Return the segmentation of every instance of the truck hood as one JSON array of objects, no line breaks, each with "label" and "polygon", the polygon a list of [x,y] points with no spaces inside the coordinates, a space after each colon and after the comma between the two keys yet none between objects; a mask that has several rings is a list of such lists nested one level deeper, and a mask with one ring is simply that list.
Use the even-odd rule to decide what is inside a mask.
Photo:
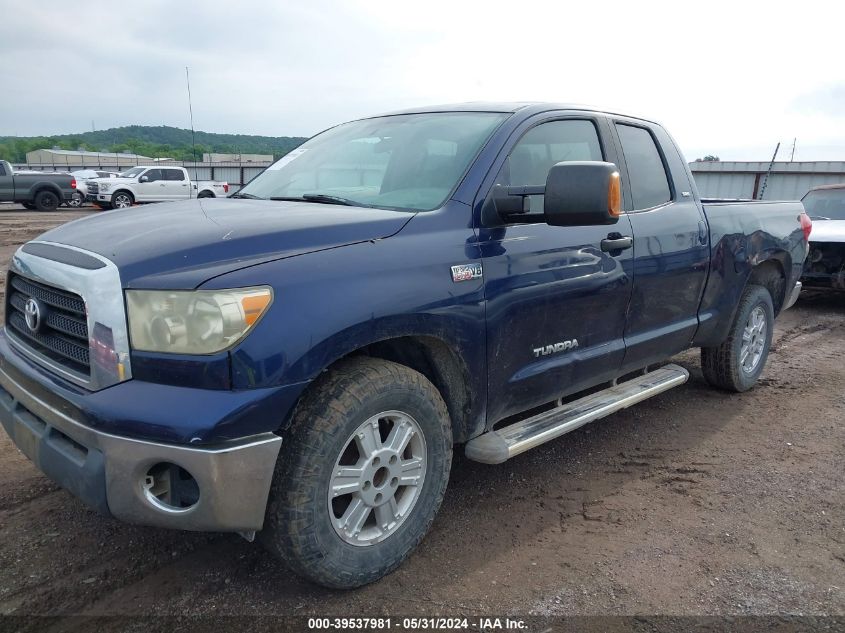
[{"label": "truck hood", "polygon": [[819,220],[817,219],[812,221],[812,228],[809,240],[812,242],[841,242],[845,243],[845,220]]},{"label": "truck hood", "polygon": [[398,232],[414,215],[406,212],[300,202],[284,202],[224,198],[157,204],[113,211],[80,219],[51,230],[37,239],[72,246],[100,254],[118,265],[124,286],[136,288],[182,289],[195,288],[210,278],[248,266],[329,248],[388,237]]}]

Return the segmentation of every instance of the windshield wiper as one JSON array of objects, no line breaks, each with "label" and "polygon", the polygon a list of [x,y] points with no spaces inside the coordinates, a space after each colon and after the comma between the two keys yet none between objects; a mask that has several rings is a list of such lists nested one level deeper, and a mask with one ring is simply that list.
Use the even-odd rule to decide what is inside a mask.
[{"label": "windshield wiper", "polygon": [[237,192],[229,196],[231,198],[257,199],[264,199],[260,197],[252,194],[246,193]]},{"label": "windshield wiper", "polygon": [[338,196],[315,193],[306,193],[299,197],[271,197],[270,200],[277,201],[305,201],[326,204],[331,204],[349,206],[368,206],[350,199]]},{"label": "windshield wiper", "polygon": [[809,216],[811,220],[831,220],[831,218],[824,216],[816,216],[810,215],[812,216]]}]

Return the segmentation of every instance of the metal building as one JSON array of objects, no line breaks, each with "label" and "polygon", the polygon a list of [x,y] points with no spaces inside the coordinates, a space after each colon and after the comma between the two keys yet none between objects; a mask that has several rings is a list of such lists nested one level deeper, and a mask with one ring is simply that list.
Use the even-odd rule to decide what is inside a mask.
[{"label": "metal building", "polygon": [[845,161],[798,161],[792,162],[780,161],[773,164],[771,173],[767,176],[770,162],[701,161],[689,163],[701,197],[709,198],[733,198],[779,200],[800,200],[811,187],[827,184],[845,183]]},{"label": "metal building", "polygon": [[261,163],[273,163],[273,155],[255,154],[236,154],[214,153],[203,153],[203,162],[209,163],[226,162]]},{"label": "metal building", "polygon": [[78,169],[88,167],[102,167],[108,166],[128,167],[151,162],[152,158],[135,154],[125,153],[95,152],[76,150],[40,149],[26,153],[27,165],[33,167],[48,167],[55,170],[65,170]]}]

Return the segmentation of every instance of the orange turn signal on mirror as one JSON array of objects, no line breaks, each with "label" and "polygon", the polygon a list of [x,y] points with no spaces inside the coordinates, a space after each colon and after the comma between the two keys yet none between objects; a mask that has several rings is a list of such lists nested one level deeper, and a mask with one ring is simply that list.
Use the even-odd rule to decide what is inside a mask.
[{"label": "orange turn signal on mirror", "polygon": [[608,212],[611,217],[619,217],[621,213],[621,185],[619,172],[613,172],[610,177],[608,192]]}]

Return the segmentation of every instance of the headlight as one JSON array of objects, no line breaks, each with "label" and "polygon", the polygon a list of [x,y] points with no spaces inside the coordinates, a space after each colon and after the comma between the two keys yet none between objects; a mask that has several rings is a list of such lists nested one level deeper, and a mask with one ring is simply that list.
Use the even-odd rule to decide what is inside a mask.
[{"label": "headlight", "polygon": [[110,187],[110,185],[105,183],[99,183],[99,191],[101,192],[105,192],[109,191]]},{"label": "headlight", "polygon": [[210,354],[224,350],[243,337],[258,321],[272,302],[272,290],[267,287],[212,291],[168,291],[126,290],[126,298],[131,346],[134,350],[187,354]]}]

